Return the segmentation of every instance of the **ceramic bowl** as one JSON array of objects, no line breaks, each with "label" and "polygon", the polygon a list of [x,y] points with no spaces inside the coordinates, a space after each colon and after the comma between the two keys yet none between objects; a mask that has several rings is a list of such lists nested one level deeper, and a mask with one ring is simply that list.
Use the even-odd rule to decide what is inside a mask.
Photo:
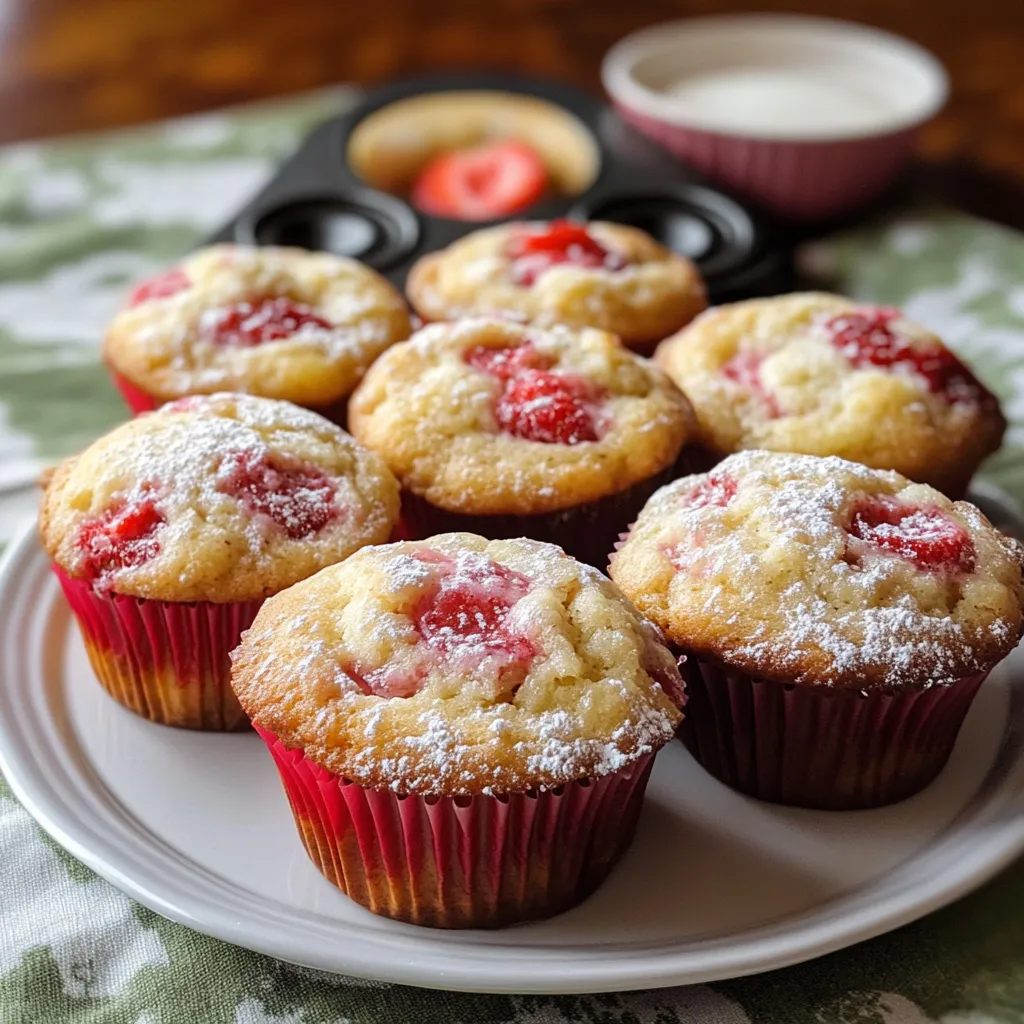
[{"label": "ceramic bowl", "polygon": [[789,220],[823,220],[867,203],[892,183],[912,155],[914,131],[942,107],[949,91],[945,70],[931,54],[907,40],[875,29],[830,19],[782,15],[735,15],[664,23],[627,36],[607,53],[602,70],[603,84],[623,118],[713,181]]}]

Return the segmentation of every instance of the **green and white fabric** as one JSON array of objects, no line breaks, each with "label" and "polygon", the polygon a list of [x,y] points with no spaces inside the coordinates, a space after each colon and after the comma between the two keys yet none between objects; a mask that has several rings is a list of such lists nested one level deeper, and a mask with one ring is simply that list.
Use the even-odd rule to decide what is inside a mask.
[{"label": "green and white fabric", "polygon": [[[664,1024],[1024,1024],[1024,861],[974,895],[896,933],[800,967],[720,984],[631,994],[567,997],[495,997],[432,992],[346,979],[291,966],[203,937],[136,905],[48,841],[0,781],[0,1023],[5,1024]],[[90,139],[14,147],[0,153],[0,544],[35,506],[31,482],[42,465],[78,448],[126,415],[98,360],[98,336],[131,282],[170,261],[206,235],[259,184],[309,127],[348,100],[346,92],[334,92]],[[854,296],[900,305],[913,317],[938,330],[999,394],[1012,421],[1005,449],[986,466],[985,476],[1024,499],[1024,237],[947,212],[919,210],[813,247],[803,255],[807,266]]]}]

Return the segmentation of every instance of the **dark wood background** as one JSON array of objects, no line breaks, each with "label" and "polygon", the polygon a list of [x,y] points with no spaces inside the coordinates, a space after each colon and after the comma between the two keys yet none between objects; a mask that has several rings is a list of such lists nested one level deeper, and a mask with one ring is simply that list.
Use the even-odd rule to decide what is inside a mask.
[{"label": "dark wood background", "polygon": [[965,160],[988,171],[1024,180],[1024,0],[761,0],[739,6],[723,0],[315,0],[9,0],[0,7],[0,141],[126,125],[344,81],[372,82],[432,70],[468,68],[517,69],[566,78],[583,85],[596,87],[601,56],[616,39],[640,26],[667,18],[742,10],[788,10],[855,19],[909,36],[935,52],[951,71],[955,93],[946,111],[922,133],[922,153],[933,160]]}]

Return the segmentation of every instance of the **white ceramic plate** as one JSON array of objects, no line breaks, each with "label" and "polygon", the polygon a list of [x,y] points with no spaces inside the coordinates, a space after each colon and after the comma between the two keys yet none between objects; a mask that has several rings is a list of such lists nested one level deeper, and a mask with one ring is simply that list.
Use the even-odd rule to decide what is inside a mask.
[{"label": "white ceramic plate", "polygon": [[989,678],[974,704],[948,768],[927,791],[893,808],[843,814],[779,808],[736,795],[703,772],[677,742],[659,756],[635,844],[604,887],[581,906],[552,920],[491,932],[444,932],[379,919],[348,900],[319,875],[304,854],[270,759],[256,735],[209,735],[153,726],[116,705],[97,685],[44,554],[30,530],[9,548],[0,570],[0,766],[20,800],[59,844],[128,894],[163,915],[219,938],[292,962],[335,972],[413,985],[494,992],[588,992],[703,982],[781,967],[850,945],[918,918],[978,886],[1024,848],[1024,695],[1009,680],[1024,664],[1017,655]]}]

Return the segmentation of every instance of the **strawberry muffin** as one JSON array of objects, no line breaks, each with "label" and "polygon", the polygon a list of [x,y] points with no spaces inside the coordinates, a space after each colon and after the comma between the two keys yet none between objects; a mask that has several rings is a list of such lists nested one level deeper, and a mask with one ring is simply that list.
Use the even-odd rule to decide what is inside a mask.
[{"label": "strawberry muffin", "polygon": [[655,753],[674,736],[684,696],[674,659],[656,632],[607,578],[551,546],[526,539],[491,541],[469,534],[452,534],[368,548],[267,601],[233,656],[232,687],[274,756],[306,851],[325,876],[353,899],[377,914],[434,927],[493,927],[557,913],[579,902],[600,884],[630,843]]},{"label": "strawberry muffin", "polygon": [[411,304],[426,322],[494,313],[542,327],[563,325],[574,328],[595,327],[617,334],[626,345],[647,349],[688,322],[707,305],[704,284],[694,263],[664,247],[640,229],[606,222],[577,223],[559,220],[507,224],[472,232],[441,251],[423,256],[409,273],[407,291]]},{"label": "strawberry muffin", "polygon": [[45,483],[39,525],[42,542],[78,622],[92,666],[101,684],[124,706],[158,723],[214,730],[244,728],[246,719],[230,689],[228,654],[267,597],[370,544],[387,540],[399,513],[398,485],[382,461],[324,418],[290,404],[234,394],[186,398],[118,427],[78,455],[62,462]]},{"label": "strawberry muffin", "polygon": [[103,345],[103,358],[133,412],[145,411],[182,396],[229,390],[293,402],[343,422],[345,401],[372,361],[388,346],[410,336],[410,320],[403,298],[382,276],[352,259],[291,248],[268,247],[256,248],[224,244],[199,250],[173,269],[138,285],[109,327]]},{"label": "strawberry muffin", "polygon": [[558,544],[568,552],[603,569],[612,543],[654,490],[670,477],[690,430],[690,411],[686,400],[659,369],[621,346],[615,337],[603,331],[542,330],[495,319],[474,319],[427,326],[410,340],[391,349],[371,369],[350,402],[350,424],[355,437],[384,457],[404,488],[403,516],[411,537],[463,529],[493,538],[525,536]]},{"label": "strawberry muffin", "polygon": [[1017,645],[1024,627],[1023,546],[997,531],[977,508],[891,472],[874,470],[841,459],[752,451],[728,457],[710,473],[677,480],[653,496],[611,562],[611,577],[685,656],[683,671],[689,694],[685,737],[696,758],[713,774],[735,788],[767,800],[820,808],[862,808],[894,802],[921,790],[946,763],[964,717],[987,672]]},{"label": "strawberry muffin", "polygon": [[656,361],[688,396],[697,412],[699,439],[712,463],[737,450],[755,448],[847,458],[878,469],[893,469],[917,481],[929,483],[953,497],[961,496],[981,460],[998,448],[1006,425],[995,398],[933,333],[903,317],[897,309],[870,306],[820,292],[753,300],[714,308],[658,348]]}]

